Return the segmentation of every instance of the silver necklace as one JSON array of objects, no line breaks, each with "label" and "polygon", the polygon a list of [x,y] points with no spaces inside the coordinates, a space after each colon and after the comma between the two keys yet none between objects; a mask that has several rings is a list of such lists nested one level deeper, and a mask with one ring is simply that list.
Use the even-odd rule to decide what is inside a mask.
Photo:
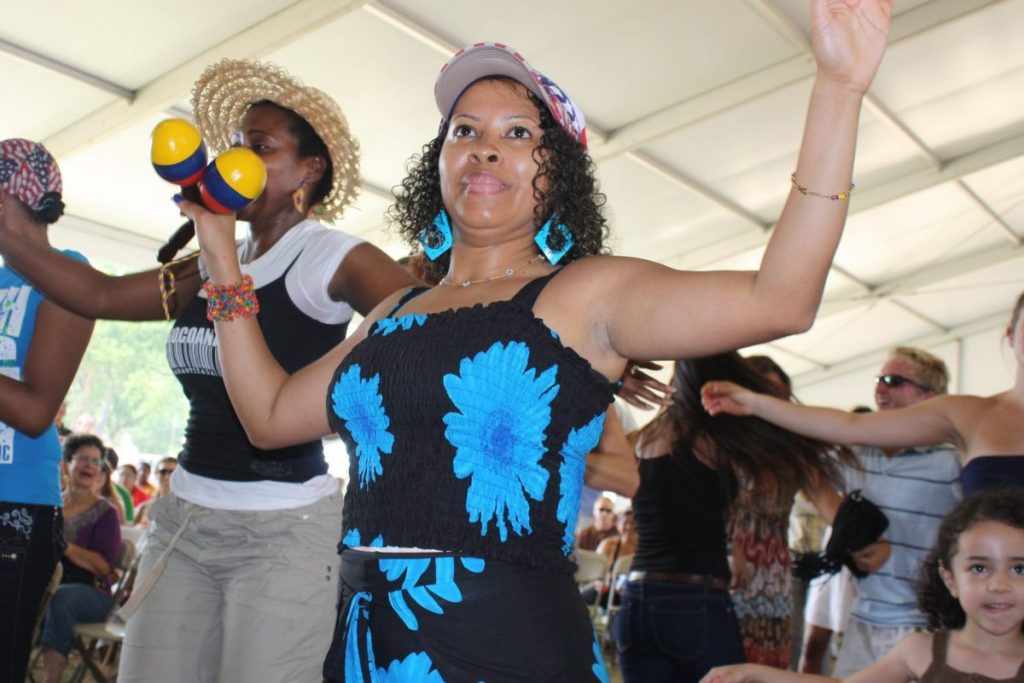
[{"label": "silver necklace", "polygon": [[467,279],[457,282],[453,281],[446,275],[439,281],[439,285],[467,287],[473,284],[482,283],[500,279],[510,278],[518,271],[539,260],[543,255],[537,254],[520,265],[508,268],[503,272],[483,278],[474,280]]}]

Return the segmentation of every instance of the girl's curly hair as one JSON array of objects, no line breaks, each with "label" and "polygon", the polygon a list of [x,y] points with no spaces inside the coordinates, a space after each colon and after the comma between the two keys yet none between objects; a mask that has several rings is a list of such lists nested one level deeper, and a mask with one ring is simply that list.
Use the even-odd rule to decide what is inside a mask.
[{"label": "girl's curly hair", "polygon": [[1006,489],[983,491],[967,497],[949,512],[941,524],[936,542],[922,567],[922,577],[918,587],[918,604],[922,612],[927,616],[930,628],[936,630],[953,630],[962,628],[966,622],[966,615],[958,599],[950,593],[939,572],[940,565],[950,572],[960,535],[976,524],[987,521],[997,522],[1024,531],[1024,489],[1015,487]]},{"label": "girl's curly hair", "polygon": [[[580,257],[607,252],[603,244],[609,231],[602,210],[606,200],[604,194],[599,191],[592,161],[583,145],[559,125],[539,98],[528,92],[529,99],[538,109],[543,133],[539,144],[532,152],[540,168],[532,182],[537,204],[534,219],[537,230],[556,212],[557,221],[567,226],[573,238],[573,245],[560,263],[568,263]],[[397,201],[387,210],[387,222],[398,231],[415,252],[421,251],[418,234],[429,225],[443,208],[439,170],[440,153],[449,127],[444,125],[436,138],[424,145],[421,154],[411,158],[407,166],[408,176],[393,190]],[[427,271],[439,278],[447,272],[450,254],[445,253],[435,261],[427,262]],[[541,189],[541,178],[547,179],[547,190]],[[501,77],[494,78],[514,84],[514,80]]]}]

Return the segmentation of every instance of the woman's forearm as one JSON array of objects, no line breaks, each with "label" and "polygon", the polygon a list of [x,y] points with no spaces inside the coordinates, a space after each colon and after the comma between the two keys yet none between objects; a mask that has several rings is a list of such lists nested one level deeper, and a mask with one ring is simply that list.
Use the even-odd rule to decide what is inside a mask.
[{"label": "woman's forearm", "polygon": [[[163,309],[157,269],[124,276],[110,276],[84,263],[22,236],[8,231],[0,231],[0,251],[6,263],[19,272],[47,297],[63,308],[88,319],[151,320],[164,319]],[[198,268],[194,260],[172,266],[176,279],[175,286],[176,294],[171,301],[173,315],[175,304],[179,307],[199,289]]]},{"label": "woman's forearm", "polygon": [[74,543],[68,543],[65,551],[65,555],[71,562],[98,577],[106,576],[111,573],[113,569],[109,563],[100,554]]}]

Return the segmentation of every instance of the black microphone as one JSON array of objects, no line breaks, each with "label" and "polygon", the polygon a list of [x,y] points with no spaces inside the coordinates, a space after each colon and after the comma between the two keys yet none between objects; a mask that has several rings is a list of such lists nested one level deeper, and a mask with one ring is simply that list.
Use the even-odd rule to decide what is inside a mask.
[{"label": "black microphone", "polygon": [[[189,220],[174,231],[168,240],[157,252],[157,259],[160,264],[166,264],[173,260],[176,255],[195,235],[195,226],[193,221]],[[181,188],[181,193],[184,198],[197,203],[202,203],[197,185],[192,185]]]}]

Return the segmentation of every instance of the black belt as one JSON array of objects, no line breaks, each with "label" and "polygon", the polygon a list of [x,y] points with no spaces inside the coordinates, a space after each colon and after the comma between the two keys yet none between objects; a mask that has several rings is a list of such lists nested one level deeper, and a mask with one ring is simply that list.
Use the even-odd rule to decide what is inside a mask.
[{"label": "black belt", "polygon": [[627,578],[628,582],[649,581],[664,581],[706,587],[722,591],[728,591],[729,587],[728,582],[721,578],[713,575],[695,574],[676,572],[652,571],[630,571]]}]

